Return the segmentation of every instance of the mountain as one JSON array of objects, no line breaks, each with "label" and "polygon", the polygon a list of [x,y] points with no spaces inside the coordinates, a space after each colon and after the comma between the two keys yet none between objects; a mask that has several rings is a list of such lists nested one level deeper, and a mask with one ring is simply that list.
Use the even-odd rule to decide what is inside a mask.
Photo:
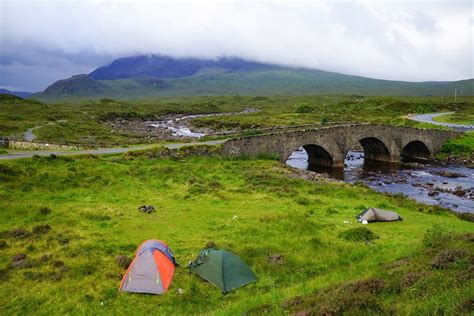
[{"label": "mountain", "polygon": [[88,75],[84,74],[80,74],[71,77],[67,79],[59,80],[54,83],[45,89],[42,94],[46,96],[67,95],[75,96],[90,95],[94,95],[108,92],[109,88],[107,85],[95,80]]},{"label": "mountain", "polygon": [[5,89],[0,88],[0,94],[6,94],[13,95],[18,97],[25,98],[29,97],[29,96],[33,94],[29,92],[19,91],[12,91]]},{"label": "mountain", "polygon": [[272,65],[249,61],[237,58],[222,58],[214,60],[210,59],[184,58],[178,59],[166,56],[153,55],[149,56],[138,56],[122,58],[113,61],[110,65],[98,68],[88,75],[97,80],[105,80],[124,79],[138,77],[175,78],[188,77],[207,69],[221,69],[232,72],[244,72],[268,69],[277,68]]},{"label": "mountain", "polygon": [[196,95],[285,95],[308,94],[347,94],[372,95],[452,95],[456,88],[458,95],[474,95],[474,79],[449,82],[412,82],[381,80],[310,69],[287,67],[244,60],[237,58],[204,59],[188,58],[179,59],[153,55],[151,56],[137,56],[118,59],[107,66],[98,68],[87,75],[79,75],[56,82],[41,93],[35,94],[31,98],[43,100],[56,100],[76,98],[115,98],[119,99],[150,98],[165,96]]}]

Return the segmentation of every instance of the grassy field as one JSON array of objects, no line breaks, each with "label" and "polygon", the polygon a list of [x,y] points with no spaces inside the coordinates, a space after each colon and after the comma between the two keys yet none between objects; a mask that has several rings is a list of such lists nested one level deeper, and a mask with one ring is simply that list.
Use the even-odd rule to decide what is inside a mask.
[{"label": "grassy field", "polygon": [[[380,195],[363,186],[329,182],[309,182],[298,178],[285,166],[272,159],[257,160],[192,157],[184,159],[148,159],[139,154],[109,156],[55,157],[24,159],[0,163],[0,277],[2,281],[0,292],[0,314],[36,314],[210,314],[221,315],[305,312],[312,313],[345,312],[351,314],[459,314],[472,312],[474,236],[474,225],[436,207],[423,206],[400,196]],[[117,292],[124,270],[114,261],[117,255],[131,256],[139,243],[149,238],[158,238],[168,242],[180,264],[168,293],[162,296],[142,295]],[[238,254],[256,273],[259,281],[223,296],[217,288],[189,273],[185,267],[209,241]],[[370,206],[398,211],[405,221],[363,225],[355,223],[354,216]],[[157,211],[151,214],[140,213],[137,209],[142,204],[153,204]]]},{"label": "grassy field", "polygon": [[132,132],[122,132],[114,131],[103,122],[114,119],[152,119],[170,113],[210,113],[239,111],[249,107],[257,108],[261,112],[237,115],[206,117],[194,119],[193,125],[210,127],[216,130],[228,129],[247,130],[277,126],[291,126],[305,124],[322,124],[346,121],[355,122],[368,122],[414,126],[425,126],[403,118],[407,113],[422,113],[442,111],[458,111],[462,113],[471,111],[474,106],[474,97],[463,97],[457,102],[450,101],[446,98],[434,97],[373,97],[330,95],[317,96],[276,96],[272,97],[258,96],[185,97],[152,99],[146,100],[123,101],[107,99],[57,103],[43,103],[31,100],[22,100],[3,95],[0,99],[0,136],[13,136],[20,137],[29,127],[42,126],[34,131],[40,141],[112,145],[142,143],[151,141]]},{"label": "grassy field", "polygon": [[439,116],[435,118],[435,121],[449,123],[457,123],[469,125],[474,125],[474,107],[470,107],[465,109],[464,109],[455,113]]}]

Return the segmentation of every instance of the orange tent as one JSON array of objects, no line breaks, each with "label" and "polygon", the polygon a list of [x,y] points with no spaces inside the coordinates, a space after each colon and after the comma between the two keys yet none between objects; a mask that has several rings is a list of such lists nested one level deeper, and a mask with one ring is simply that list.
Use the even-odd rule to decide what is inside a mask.
[{"label": "orange tent", "polygon": [[173,278],[175,268],[177,264],[171,251],[167,244],[159,240],[146,240],[137,249],[134,259],[128,268],[124,276],[120,285],[120,291],[140,293],[163,294],[167,291],[170,284]]}]

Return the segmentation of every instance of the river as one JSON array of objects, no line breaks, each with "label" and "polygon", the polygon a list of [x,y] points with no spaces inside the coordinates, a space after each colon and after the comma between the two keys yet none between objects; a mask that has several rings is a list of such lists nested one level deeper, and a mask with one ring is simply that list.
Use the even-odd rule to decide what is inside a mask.
[{"label": "river", "polygon": [[474,169],[461,166],[434,162],[423,164],[392,164],[376,162],[364,162],[364,153],[359,151],[352,151],[348,153],[344,168],[329,168],[308,166],[308,157],[305,149],[301,148],[292,154],[286,163],[292,167],[326,174],[333,178],[347,182],[362,181],[371,188],[379,192],[400,193],[420,202],[432,205],[439,205],[457,212],[465,212],[474,213]]},{"label": "river", "polygon": [[[260,110],[252,108],[247,108],[239,112],[226,112],[220,113],[198,114],[188,115],[184,116],[180,116],[168,119],[157,121],[148,121],[144,123],[155,128],[161,128],[166,129],[172,132],[173,136],[187,137],[192,138],[200,138],[206,135],[204,130],[198,131],[192,131],[188,126],[189,121],[195,118],[203,117],[220,116],[235,115],[253,113],[260,111]],[[205,130],[207,132],[209,130]]]}]

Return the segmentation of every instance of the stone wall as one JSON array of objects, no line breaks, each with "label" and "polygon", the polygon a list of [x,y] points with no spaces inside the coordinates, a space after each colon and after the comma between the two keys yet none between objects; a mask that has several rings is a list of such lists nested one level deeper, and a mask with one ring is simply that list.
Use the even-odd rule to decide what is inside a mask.
[{"label": "stone wall", "polygon": [[351,124],[353,125],[334,126],[322,128],[298,131],[276,133],[237,138],[227,141],[224,146],[224,154],[231,156],[237,156],[241,155],[252,156],[271,154],[277,154],[281,161],[286,161],[293,151],[303,146],[312,145],[313,150],[308,154],[327,152],[326,159],[322,162],[320,157],[309,157],[310,160],[317,161],[323,165],[343,166],[346,155],[355,145],[362,145],[368,159],[391,162],[399,162],[405,146],[414,141],[418,141],[424,144],[432,157],[440,150],[443,143],[447,140],[462,135],[458,132],[427,129],[423,129],[370,124]]},{"label": "stone wall", "polygon": [[58,144],[41,142],[33,142],[17,140],[9,140],[8,143],[8,148],[12,149],[29,150],[76,150],[81,149],[77,146],[73,145]]},{"label": "stone wall", "polygon": [[0,148],[8,148],[9,144],[9,139],[4,138],[0,138]]}]

